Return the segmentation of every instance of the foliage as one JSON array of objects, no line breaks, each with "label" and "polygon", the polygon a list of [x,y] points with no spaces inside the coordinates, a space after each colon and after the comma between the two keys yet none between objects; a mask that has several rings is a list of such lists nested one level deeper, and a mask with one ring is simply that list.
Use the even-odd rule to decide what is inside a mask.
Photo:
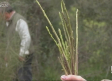
[{"label": "foliage", "polygon": [[[70,21],[68,13],[66,9],[65,4],[63,1],[64,0],[62,0],[61,5],[62,12],[60,13],[59,14],[62,22],[63,28],[65,39],[67,41],[64,41],[64,39],[61,32],[62,32],[60,29],[58,30],[59,34],[60,35],[58,35],[53,26],[51,22],[47,16],[45,12],[39,2],[36,0],[36,1],[40,7],[45,17],[49,23],[54,34],[57,39],[57,42],[56,40],[53,36],[49,30],[49,29],[50,28],[46,27],[51,37],[54,41],[58,47],[59,51],[60,51],[60,55],[59,59],[65,73],[66,74],[78,74],[78,64],[77,66],[78,62],[78,21],[75,23],[77,24],[76,27],[77,25],[76,30],[76,36],[77,34],[76,38],[77,42],[76,43],[76,53],[75,55],[74,41],[73,30],[72,30]],[[76,18],[77,20],[77,16],[76,14]]]},{"label": "foliage", "polygon": [[[101,0],[103,1],[97,0],[65,0],[65,2],[71,20],[72,26],[72,30],[73,28],[75,32],[75,20],[76,22],[75,14],[77,7],[79,10],[79,70],[78,74],[82,76],[89,81],[99,81],[104,78],[112,79],[112,75],[110,69],[111,64],[112,66],[112,49],[111,51],[112,45],[112,40],[111,33],[112,35],[111,21],[112,23],[111,17],[112,17],[111,13],[112,5],[111,6],[112,1],[110,0]],[[25,0],[21,1],[15,0],[8,0],[13,6],[15,10],[24,16],[25,16],[28,21],[29,27],[35,47],[35,59],[34,59],[32,67],[33,67],[33,72],[34,80],[48,79],[49,78],[60,79],[60,75],[63,75],[63,70],[62,72],[61,67],[57,58],[59,56],[59,52],[58,49],[46,30],[45,26],[47,25],[49,28],[49,26],[40,9],[35,0]],[[57,32],[59,27],[61,30],[61,22],[59,18],[58,12],[60,11],[60,0],[39,0],[39,1],[42,5],[46,13],[50,19],[50,20]],[[2,74],[5,68],[2,68],[3,64],[5,67],[4,57],[5,47],[5,40],[6,40],[4,36],[4,27],[5,23],[4,23],[0,21],[0,70],[0,80],[6,79],[4,74]],[[4,71],[8,71],[10,70],[6,70]],[[5,0],[0,0],[3,1]],[[62,34],[63,36],[63,31]],[[48,73],[49,75],[46,74]],[[51,75],[54,74],[53,76]]]}]

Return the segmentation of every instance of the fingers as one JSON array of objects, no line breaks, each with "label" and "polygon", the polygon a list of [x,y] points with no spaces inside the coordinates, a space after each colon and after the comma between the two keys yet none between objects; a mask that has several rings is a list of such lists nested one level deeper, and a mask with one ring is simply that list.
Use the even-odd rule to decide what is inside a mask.
[{"label": "fingers", "polygon": [[62,81],[87,81],[85,79],[80,76],[74,75],[69,75],[65,76],[67,75],[62,75],[61,78]]},{"label": "fingers", "polygon": [[104,79],[102,80],[100,81],[112,81],[112,80],[106,79]]}]

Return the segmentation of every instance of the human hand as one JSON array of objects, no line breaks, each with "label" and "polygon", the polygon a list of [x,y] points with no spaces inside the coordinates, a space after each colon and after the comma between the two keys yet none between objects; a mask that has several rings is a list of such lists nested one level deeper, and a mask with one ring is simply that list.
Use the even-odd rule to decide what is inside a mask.
[{"label": "human hand", "polygon": [[62,81],[87,81],[85,79],[80,76],[74,75],[69,75],[65,76],[67,75],[62,75],[61,78]]},{"label": "human hand", "polygon": [[22,62],[26,61],[25,60],[25,58],[21,56],[19,56],[19,60]]},{"label": "human hand", "polygon": [[100,81],[112,81],[112,80],[106,79],[104,79],[102,80]]}]

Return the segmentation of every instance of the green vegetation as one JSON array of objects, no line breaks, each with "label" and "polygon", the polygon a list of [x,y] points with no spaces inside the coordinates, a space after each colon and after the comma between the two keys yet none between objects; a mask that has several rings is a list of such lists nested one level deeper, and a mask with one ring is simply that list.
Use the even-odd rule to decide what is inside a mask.
[{"label": "green vegetation", "polygon": [[[79,17],[78,19],[79,27],[78,31],[79,35],[79,50],[78,48],[79,54],[79,60],[78,75],[82,76],[89,81],[99,81],[104,78],[112,79],[112,75],[111,72],[110,67],[112,64],[112,34],[112,26],[111,28],[112,22],[111,18],[112,16],[112,4],[111,6],[112,1],[110,0],[103,0],[102,2],[97,0],[64,0],[65,3],[69,14],[73,31],[76,31],[76,16],[75,18],[76,9],[79,9]],[[52,34],[52,28],[51,30],[48,22],[47,22],[35,0],[25,0],[21,1],[15,0],[10,0],[9,2],[13,5],[15,10],[24,16],[25,16],[28,21],[29,27],[35,47],[35,59],[34,57],[32,68],[33,66],[33,80],[58,80],[60,79],[60,75],[65,74],[63,71],[59,61],[58,58],[60,54],[57,47],[46,29],[47,25]],[[61,29],[59,30],[63,30],[60,18],[59,17],[60,6],[61,0],[39,0],[39,1],[52,23],[57,33],[59,28]],[[6,47],[5,43],[6,39],[4,34],[5,24],[1,18],[0,16],[0,80],[8,81],[6,77],[11,77],[13,76],[9,76],[10,71],[12,71],[12,68],[6,68],[5,66],[6,62],[4,60],[4,56]],[[65,40],[64,31],[61,31],[62,35]],[[76,34],[74,32],[74,38],[76,38]],[[55,35],[52,36],[56,39]],[[76,46],[76,44],[73,45]],[[0,0],[3,1],[5,0]]]},{"label": "green vegetation", "polygon": [[58,35],[53,26],[51,23],[51,22],[47,16],[45,12],[39,2],[36,0],[36,1],[41,9],[45,17],[49,23],[52,29],[53,33],[54,33],[56,38],[57,38],[57,42],[56,40],[51,33],[48,27],[46,27],[48,32],[49,32],[50,35],[52,39],[53,39],[57,46],[59,50],[60,54],[60,55],[59,59],[65,73],[66,74],[73,74],[77,75],[78,73],[78,11],[77,9],[76,21],[77,19],[76,24],[76,52],[75,54],[74,41],[73,31],[72,29],[69,16],[66,8],[65,5],[64,1],[62,0],[61,4],[61,8],[62,12],[60,13],[59,11],[59,13],[63,27],[64,34],[65,38],[65,42],[64,39],[61,32],[62,32],[59,28],[58,31],[59,35]]}]

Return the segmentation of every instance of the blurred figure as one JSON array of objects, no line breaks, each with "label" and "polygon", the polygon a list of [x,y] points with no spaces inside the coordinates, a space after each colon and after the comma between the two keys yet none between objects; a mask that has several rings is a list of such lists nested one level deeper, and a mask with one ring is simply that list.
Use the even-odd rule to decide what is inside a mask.
[{"label": "blurred figure", "polygon": [[[10,53],[6,55],[7,57],[7,55],[12,56],[10,55],[14,53],[12,53],[8,51],[11,51],[11,50],[15,51],[16,54],[17,53],[16,57],[14,58],[18,58],[21,63],[21,65],[19,65],[19,69],[16,69],[19,71],[15,72],[17,75],[16,79],[13,80],[16,81],[32,81],[32,71],[31,73],[32,69],[31,67],[33,56],[33,51],[34,53],[32,45],[31,38],[29,31],[28,25],[26,19],[15,11],[12,7],[8,2],[1,2],[0,5],[0,14],[3,14],[4,16],[5,21],[6,19],[6,27],[7,25],[6,29],[7,45],[8,49],[7,47],[8,53]],[[14,59],[11,60],[15,61]]]}]

